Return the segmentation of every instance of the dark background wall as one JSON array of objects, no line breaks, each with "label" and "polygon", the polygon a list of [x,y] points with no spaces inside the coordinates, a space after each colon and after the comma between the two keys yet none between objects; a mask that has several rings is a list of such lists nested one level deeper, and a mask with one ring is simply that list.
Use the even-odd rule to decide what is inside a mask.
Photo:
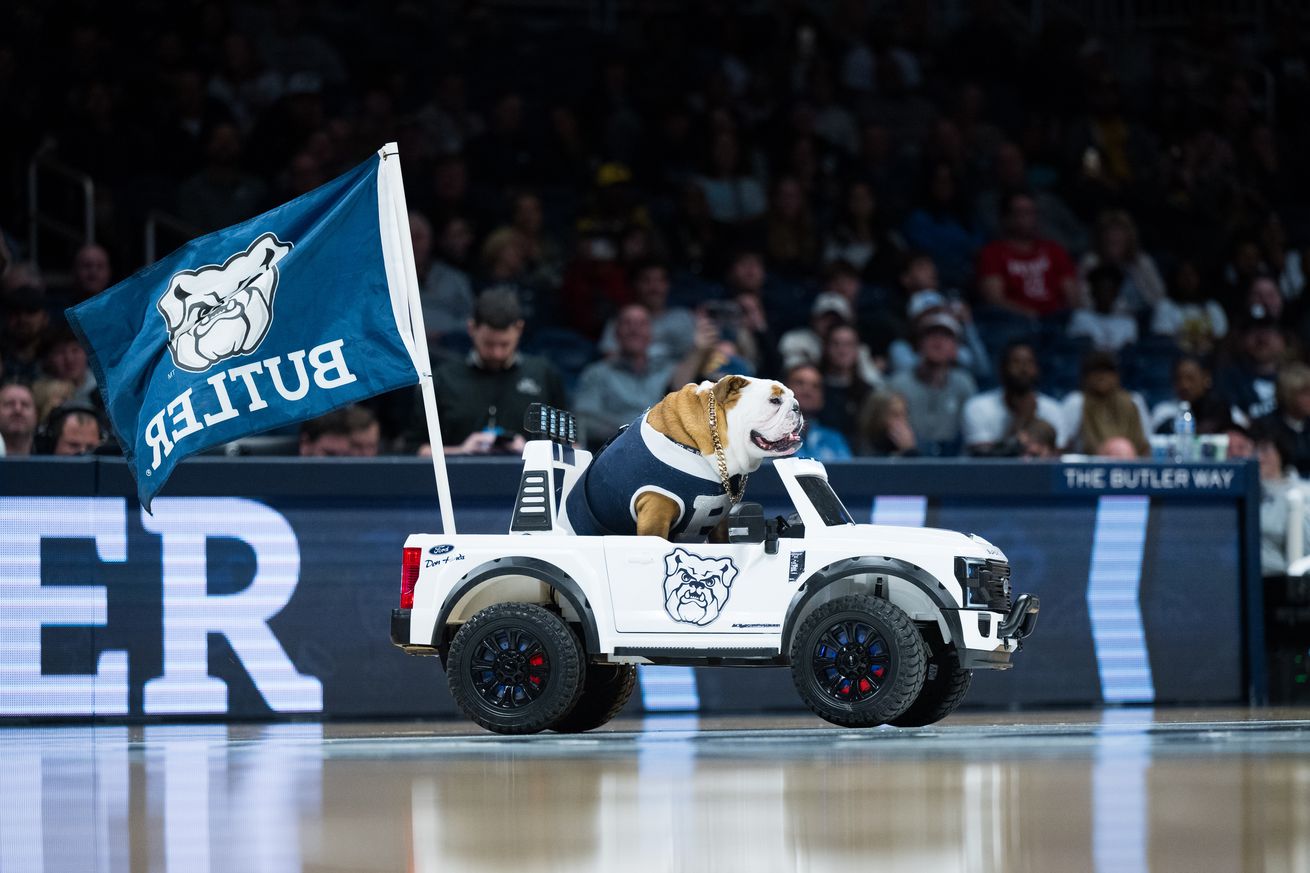
[{"label": "dark background wall", "polygon": [[[164,539],[147,528],[121,460],[88,458],[11,461],[0,468],[0,599],[8,619],[0,623],[0,718],[106,715],[149,718],[143,688],[165,670],[166,633],[190,639],[185,622],[164,617],[165,591],[200,577],[209,597],[240,593],[261,573],[291,575],[285,605],[267,622],[280,653],[212,634],[167,665],[177,676],[218,677],[228,686],[225,709],[198,701],[190,713],[263,718],[274,713],[256,681],[264,657],[321,683],[321,708],[307,707],[328,717],[431,715],[454,713],[438,663],[404,655],[388,643],[388,616],[398,597],[400,549],[408,532],[440,529],[430,463],[411,459],[307,462],[294,459],[200,459],[180,466],[156,515],[204,547],[192,564],[163,565]],[[1015,462],[865,461],[829,465],[831,479],[858,522],[891,517],[978,533],[1005,550],[1013,565],[1016,590],[1037,593],[1043,599],[1040,626],[1008,672],[977,675],[970,705],[1081,705],[1117,701],[1237,703],[1259,693],[1258,630],[1246,628],[1253,554],[1250,542],[1255,467],[1235,463],[1189,466],[1024,464]],[[787,670],[663,669],[645,675],[642,704],[651,709],[697,707],[703,711],[798,707]],[[470,460],[450,464],[457,522],[464,533],[505,531],[519,469],[514,461]],[[100,673],[102,687],[113,659],[126,657],[127,706],[56,707],[36,686],[58,676]],[[58,608],[38,609],[33,603],[63,585],[103,587],[104,621],[62,624]],[[751,496],[772,513],[788,509],[779,479],[767,467],[751,479]],[[218,535],[239,517],[246,519],[247,540]],[[123,541],[124,549],[92,539],[97,529]],[[29,644],[39,620],[39,655]],[[39,539],[39,570],[29,560]]]}]

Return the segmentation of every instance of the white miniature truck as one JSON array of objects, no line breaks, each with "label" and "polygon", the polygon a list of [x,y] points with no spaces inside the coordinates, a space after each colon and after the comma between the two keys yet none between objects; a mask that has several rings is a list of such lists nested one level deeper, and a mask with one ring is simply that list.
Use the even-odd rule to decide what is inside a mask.
[{"label": "white miniature truck", "polygon": [[759,503],[741,502],[729,511],[727,543],[680,543],[649,536],[578,536],[571,533],[561,507],[592,455],[571,447],[575,427],[569,413],[533,405],[529,430],[545,437],[526,443],[524,466],[508,535],[411,534],[404,543],[400,607],[391,613],[391,641],[409,654],[441,657],[454,701],[473,722],[497,733],[578,732],[602,726],[618,713],[635,689],[637,664],[790,668],[799,696],[817,715],[842,726],[922,726],[951,714],[966,695],[974,669],[1005,669],[1037,622],[1039,599],[1026,593],[1011,602],[1010,567],[1003,553],[981,537],[945,530],[856,524],[830,486],[821,462],[789,458],[773,462],[796,511],[788,518],[765,519]]}]

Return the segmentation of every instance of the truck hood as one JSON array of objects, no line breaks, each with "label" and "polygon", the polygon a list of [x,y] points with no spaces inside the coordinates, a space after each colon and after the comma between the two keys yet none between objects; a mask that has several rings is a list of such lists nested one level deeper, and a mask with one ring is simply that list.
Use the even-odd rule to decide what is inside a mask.
[{"label": "truck hood", "polygon": [[948,552],[953,556],[974,557],[1006,561],[1005,553],[977,534],[966,534],[955,531],[935,528],[864,524],[857,524],[849,527],[826,528],[827,536],[840,540],[858,542],[861,548],[877,552],[885,545],[888,554],[894,554],[897,549],[924,548]]}]

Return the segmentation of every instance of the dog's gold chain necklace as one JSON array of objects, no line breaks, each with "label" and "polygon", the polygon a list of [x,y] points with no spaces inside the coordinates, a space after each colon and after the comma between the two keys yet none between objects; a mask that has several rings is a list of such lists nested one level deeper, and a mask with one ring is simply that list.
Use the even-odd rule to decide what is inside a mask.
[{"label": "dog's gold chain necklace", "polygon": [[725,454],[718,434],[715,396],[712,389],[709,394],[708,415],[710,429],[718,471],[722,485],[726,494],[730,499],[732,505],[739,503],[744,495],[749,474],[742,473],[740,477],[740,487],[735,493],[732,488]]}]

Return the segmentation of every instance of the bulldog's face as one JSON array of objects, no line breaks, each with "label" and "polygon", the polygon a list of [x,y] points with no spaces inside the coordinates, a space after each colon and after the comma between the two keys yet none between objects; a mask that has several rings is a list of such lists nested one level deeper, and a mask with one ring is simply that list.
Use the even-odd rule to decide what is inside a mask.
[{"label": "bulldog's face", "polygon": [[666,572],[664,587],[666,612],[676,621],[704,626],[718,618],[728,599],[731,586],[738,572],[731,558],[707,558],[693,554],[679,547],[665,557]]},{"label": "bulldog's face", "polygon": [[262,342],[271,326],[273,301],[279,278],[277,263],[293,249],[293,244],[281,242],[273,233],[265,233],[254,240],[246,250],[235,254],[220,265],[208,265],[195,270],[184,270],[173,276],[157,307],[168,327],[170,347],[175,364],[188,371],[201,372],[227,358],[252,353]]},{"label": "bulldog's face", "polygon": [[727,429],[730,445],[745,446],[747,453],[757,458],[788,456],[801,447],[804,418],[792,391],[777,381],[732,375],[725,377],[713,386],[717,396],[725,397],[722,406],[726,411]]}]

